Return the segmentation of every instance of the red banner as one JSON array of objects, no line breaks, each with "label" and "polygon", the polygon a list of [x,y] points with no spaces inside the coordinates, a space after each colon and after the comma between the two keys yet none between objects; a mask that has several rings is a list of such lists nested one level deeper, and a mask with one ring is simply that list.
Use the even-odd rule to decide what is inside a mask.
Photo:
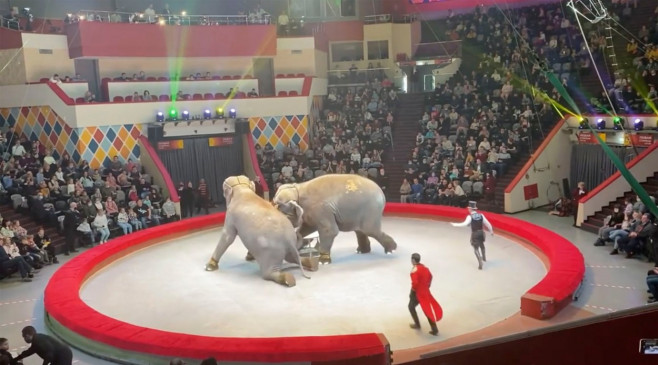
[{"label": "red banner", "polygon": [[538,198],[538,186],[537,184],[534,184],[530,185],[524,186],[524,198],[526,201],[529,200]]},{"label": "red banner", "polygon": [[[578,142],[584,144],[597,144],[598,142],[594,133],[590,131],[582,131],[578,133]],[[605,142],[606,140],[606,134],[604,133],[599,133],[600,138]]]},{"label": "red banner", "polygon": [[159,141],[157,144],[157,149],[162,151],[163,150],[176,150],[183,149],[184,145],[184,144],[183,140],[169,140],[167,141]]},{"label": "red banner", "polygon": [[212,137],[208,139],[209,143],[209,147],[218,147],[229,146],[233,144],[233,137],[231,136],[229,137]]},{"label": "red banner", "polygon": [[631,134],[630,136],[630,140],[634,146],[641,147],[648,147],[652,145],[654,141],[654,137],[653,134]]}]

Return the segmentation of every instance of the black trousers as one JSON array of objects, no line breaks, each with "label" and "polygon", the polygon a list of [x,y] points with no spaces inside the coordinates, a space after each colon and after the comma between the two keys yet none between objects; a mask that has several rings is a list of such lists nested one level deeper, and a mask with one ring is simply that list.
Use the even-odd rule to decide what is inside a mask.
[{"label": "black trousers", "polygon": [[65,253],[69,253],[75,250],[75,245],[78,238],[77,234],[75,231],[71,232],[72,231],[66,231],[65,234],[65,243],[66,241],[65,249]]},{"label": "black trousers", "polygon": [[[419,305],[415,290],[411,290],[409,296],[409,301],[408,308],[413,320],[415,325],[420,326],[419,319],[415,308]],[[438,332],[438,328],[435,322],[428,317],[427,316],[428,321],[433,332]]]}]

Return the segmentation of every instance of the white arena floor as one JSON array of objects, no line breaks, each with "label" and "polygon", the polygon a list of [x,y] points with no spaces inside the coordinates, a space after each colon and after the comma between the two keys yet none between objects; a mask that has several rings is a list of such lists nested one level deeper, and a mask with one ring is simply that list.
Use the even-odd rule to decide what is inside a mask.
[{"label": "white arena floor", "polygon": [[[90,278],[80,292],[82,299],[93,308],[104,314],[132,324],[174,332],[229,337],[261,337],[306,336],[380,332],[385,334],[393,350],[417,347],[481,329],[511,316],[519,311],[521,296],[545,275],[546,270],[540,259],[522,245],[500,236],[487,236],[487,261],[482,271],[477,269],[477,262],[469,242],[469,228],[455,228],[444,222],[411,218],[384,217],[383,229],[397,241],[398,249],[393,255],[385,255],[382,247],[371,238],[372,254],[356,255],[356,236],[352,233],[341,233],[335,241],[332,252],[333,264],[321,266],[319,271],[310,273],[311,279],[304,279],[296,266],[289,269],[296,276],[297,286],[289,288],[261,279],[257,263],[244,261],[246,250],[238,238],[220,261],[219,271],[205,272],[204,267],[219,238],[220,230],[209,230],[147,248],[121,259]],[[411,254],[415,252],[421,253],[423,263],[434,273],[432,292],[444,309],[444,319],[439,323],[440,337],[431,336],[421,308],[416,308],[421,318],[422,331],[411,330],[408,326],[411,320],[407,307],[410,284]]]}]

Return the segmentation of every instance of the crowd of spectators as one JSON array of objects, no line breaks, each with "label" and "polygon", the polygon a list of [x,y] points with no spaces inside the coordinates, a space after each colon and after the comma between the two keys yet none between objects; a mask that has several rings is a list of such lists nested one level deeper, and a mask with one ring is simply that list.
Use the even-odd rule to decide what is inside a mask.
[{"label": "crowd of spectators", "polygon": [[[626,113],[654,113],[653,105],[658,101],[658,92],[656,88],[658,84],[658,6],[646,24],[642,25],[638,33],[631,38],[626,47],[626,51],[631,60],[630,65],[626,68],[618,70],[614,75],[614,82],[608,86],[608,92],[616,110]],[[600,111],[604,111],[609,102],[606,95],[602,93],[598,98],[593,100]],[[614,15],[618,20],[620,11],[629,14],[620,17],[630,17],[631,9],[627,4],[626,8],[617,7]]]},{"label": "crowd of spectators", "polygon": [[[76,245],[90,245],[107,242],[110,237],[181,219],[170,197],[163,197],[161,190],[141,168],[138,164],[130,159],[123,164],[116,155],[107,167],[92,169],[87,161],[74,162],[66,151],[57,161],[50,149],[39,143],[18,135],[11,127],[0,139],[0,150],[5,151],[0,166],[2,175],[0,187],[0,204],[12,204],[16,211],[29,215],[39,224],[46,228],[53,227],[66,236],[65,255],[76,251]],[[36,232],[27,232],[16,219],[12,221],[1,218],[0,239],[4,240],[0,253],[0,277],[17,270],[27,282],[33,269],[57,262],[54,247],[50,245],[51,239],[44,235],[44,229],[38,227]],[[198,215],[203,208],[207,214],[211,203],[206,183],[202,179],[196,188],[191,182],[179,184],[178,193],[181,198],[181,212],[183,217],[194,215],[194,207]]]},{"label": "crowd of spectators", "polygon": [[330,89],[324,103],[324,107],[318,118],[311,123],[311,134],[310,147],[305,152],[292,142],[283,149],[275,149],[268,143],[264,148],[256,147],[260,167],[272,192],[276,191],[281,184],[306,181],[318,176],[330,173],[351,173],[368,177],[376,181],[385,192],[388,187],[388,179],[382,163],[382,155],[385,149],[391,142],[395,111],[398,101],[396,92],[388,79],[379,80],[375,78],[358,87],[335,87]]}]

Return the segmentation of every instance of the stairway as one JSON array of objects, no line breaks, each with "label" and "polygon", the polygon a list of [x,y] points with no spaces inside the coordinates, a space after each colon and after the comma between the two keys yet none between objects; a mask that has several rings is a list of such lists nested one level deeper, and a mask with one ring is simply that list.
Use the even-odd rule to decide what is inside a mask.
[{"label": "stairway", "polygon": [[424,103],[425,94],[421,93],[416,93],[412,94],[398,94],[399,100],[392,133],[393,135],[393,141],[392,146],[385,151],[383,161],[386,171],[389,176],[389,184],[387,190],[387,201],[392,202],[399,202],[399,189],[405,175],[404,168],[415,145],[415,137],[418,132],[418,122],[422,117],[424,111],[425,101]]},{"label": "stairway", "polygon": [[[619,204],[624,208],[624,199],[635,194],[633,191],[629,190],[615,200],[610,202],[607,206],[602,207],[600,211],[595,212],[595,214],[587,217],[587,219],[582,223],[581,228],[592,233],[598,233],[598,229],[603,225],[603,221],[607,216],[612,214],[613,210],[615,204]],[[654,195],[658,189],[658,171],[653,176],[648,178],[646,182],[639,184],[645,189],[649,195]]]},{"label": "stairway", "polygon": [[59,234],[58,230],[56,227],[44,225],[36,221],[29,215],[16,212],[11,204],[7,204],[3,205],[0,205],[0,214],[2,217],[3,221],[12,220],[10,221],[19,220],[22,227],[26,229],[29,235],[30,234],[36,235],[39,227],[43,225],[46,235],[51,239],[51,243],[55,248],[55,252],[58,254],[62,252],[65,242],[64,236]]}]

